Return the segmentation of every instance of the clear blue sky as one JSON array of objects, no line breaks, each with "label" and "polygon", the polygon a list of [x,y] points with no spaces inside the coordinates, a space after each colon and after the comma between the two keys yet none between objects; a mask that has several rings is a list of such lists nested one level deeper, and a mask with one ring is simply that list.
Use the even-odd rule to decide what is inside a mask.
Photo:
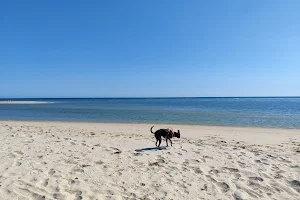
[{"label": "clear blue sky", "polygon": [[0,97],[135,97],[174,96],[300,96],[300,0],[280,0],[242,0],[182,1],[170,0],[132,1],[128,0],[94,1],[61,0],[41,1],[8,0],[0,2]]}]

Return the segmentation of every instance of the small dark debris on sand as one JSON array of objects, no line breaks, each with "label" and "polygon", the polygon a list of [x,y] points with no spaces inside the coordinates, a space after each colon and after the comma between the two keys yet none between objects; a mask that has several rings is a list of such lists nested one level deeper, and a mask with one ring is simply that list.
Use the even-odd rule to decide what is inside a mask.
[{"label": "small dark debris on sand", "polygon": [[104,162],[100,160],[95,163],[98,165],[100,165],[104,163]]},{"label": "small dark debris on sand", "polygon": [[160,166],[159,162],[152,162],[154,163],[149,163],[149,166]]},{"label": "small dark debris on sand", "polygon": [[300,193],[300,181],[296,180],[294,180],[290,182],[291,186],[298,192]]},{"label": "small dark debris on sand", "polygon": [[250,180],[253,180],[263,182],[265,180],[263,178],[259,177],[249,177]]},{"label": "small dark debris on sand", "polygon": [[239,172],[239,170],[235,168],[230,168],[224,167],[223,169],[229,170],[231,172]]},{"label": "small dark debris on sand", "polygon": [[296,186],[294,187],[299,187],[300,190],[300,181],[296,180],[292,180],[294,181],[291,181],[291,185]]}]

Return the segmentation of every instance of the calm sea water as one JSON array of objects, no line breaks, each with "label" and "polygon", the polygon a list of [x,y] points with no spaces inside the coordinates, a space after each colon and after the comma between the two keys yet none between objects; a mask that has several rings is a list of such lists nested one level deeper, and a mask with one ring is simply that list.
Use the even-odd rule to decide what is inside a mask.
[{"label": "calm sea water", "polygon": [[19,99],[17,100],[46,101],[55,102],[52,104],[26,105],[0,105],[0,119],[37,120],[81,121],[112,122],[159,123],[191,124],[204,125],[244,126],[255,127],[300,128],[300,98],[140,98],[142,99],[135,98],[131,99]]}]

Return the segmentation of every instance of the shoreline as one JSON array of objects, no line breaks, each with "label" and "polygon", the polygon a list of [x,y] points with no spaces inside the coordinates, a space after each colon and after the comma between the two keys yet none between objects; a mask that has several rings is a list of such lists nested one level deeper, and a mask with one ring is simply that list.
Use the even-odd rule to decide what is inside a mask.
[{"label": "shoreline", "polygon": [[284,141],[288,137],[296,138],[300,136],[299,129],[291,129],[269,128],[245,127],[214,126],[197,125],[167,124],[160,124],[152,123],[154,124],[142,123],[121,123],[99,122],[88,122],[66,121],[47,121],[49,120],[42,121],[32,120],[34,121],[14,120],[0,120],[0,124],[7,123],[16,125],[21,124],[37,126],[62,127],[68,127],[76,129],[84,129],[83,133],[89,130],[96,131],[103,130],[114,133],[121,129],[124,134],[130,133],[134,135],[138,132],[132,130],[138,130],[147,136],[149,136],[151,126],[154,126],[153,131],[162,128],[167,128],[171,127],[174,131],[179,130],[181,131],[182,137],[194,139],[198,140],[203,137],[214,135],[218,135],[219,137],[226,138],[233,141],[238,140],[251,144],[278,144]]},{"label": "shoreline", "polygon": [[167,126],[185,126],[203,128],[214,128],[212,127],[220,128],[224,128],[251,129],[263,129],[268,130],[266,129],[273,130],[283,130],[300,131],[300,128],[293,128],[273,127],[263,127],[251,126],[253,127],[247,126],[235,126],[219,125],[215,125],[195,124],[190,124],[182,123],[184,124],[178,123],[159,123],[155,122],[151,123],[133,122],[118,122],[92,121],[85,121],[65,120],[41,120],[31,119],[33,120],[28,119],[24,120],[25,119],[4,119],[0,118],[0,122],[8,122],[6,121],[15,122],[35,122],[56,123],[74,123],[95,124],[113,124],[134,125],[155,125],[160,126],[158,125]]}]

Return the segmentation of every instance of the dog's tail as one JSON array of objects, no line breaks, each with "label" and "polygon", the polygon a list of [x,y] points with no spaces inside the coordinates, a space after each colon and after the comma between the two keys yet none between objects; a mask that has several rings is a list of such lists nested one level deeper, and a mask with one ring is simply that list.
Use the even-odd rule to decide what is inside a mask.
[{"label": "dog's tail", "polygon": [[153,133],[154,133],[152,130],[152,128],[155,126],[152,126],[150,130],[152,134]]}]

